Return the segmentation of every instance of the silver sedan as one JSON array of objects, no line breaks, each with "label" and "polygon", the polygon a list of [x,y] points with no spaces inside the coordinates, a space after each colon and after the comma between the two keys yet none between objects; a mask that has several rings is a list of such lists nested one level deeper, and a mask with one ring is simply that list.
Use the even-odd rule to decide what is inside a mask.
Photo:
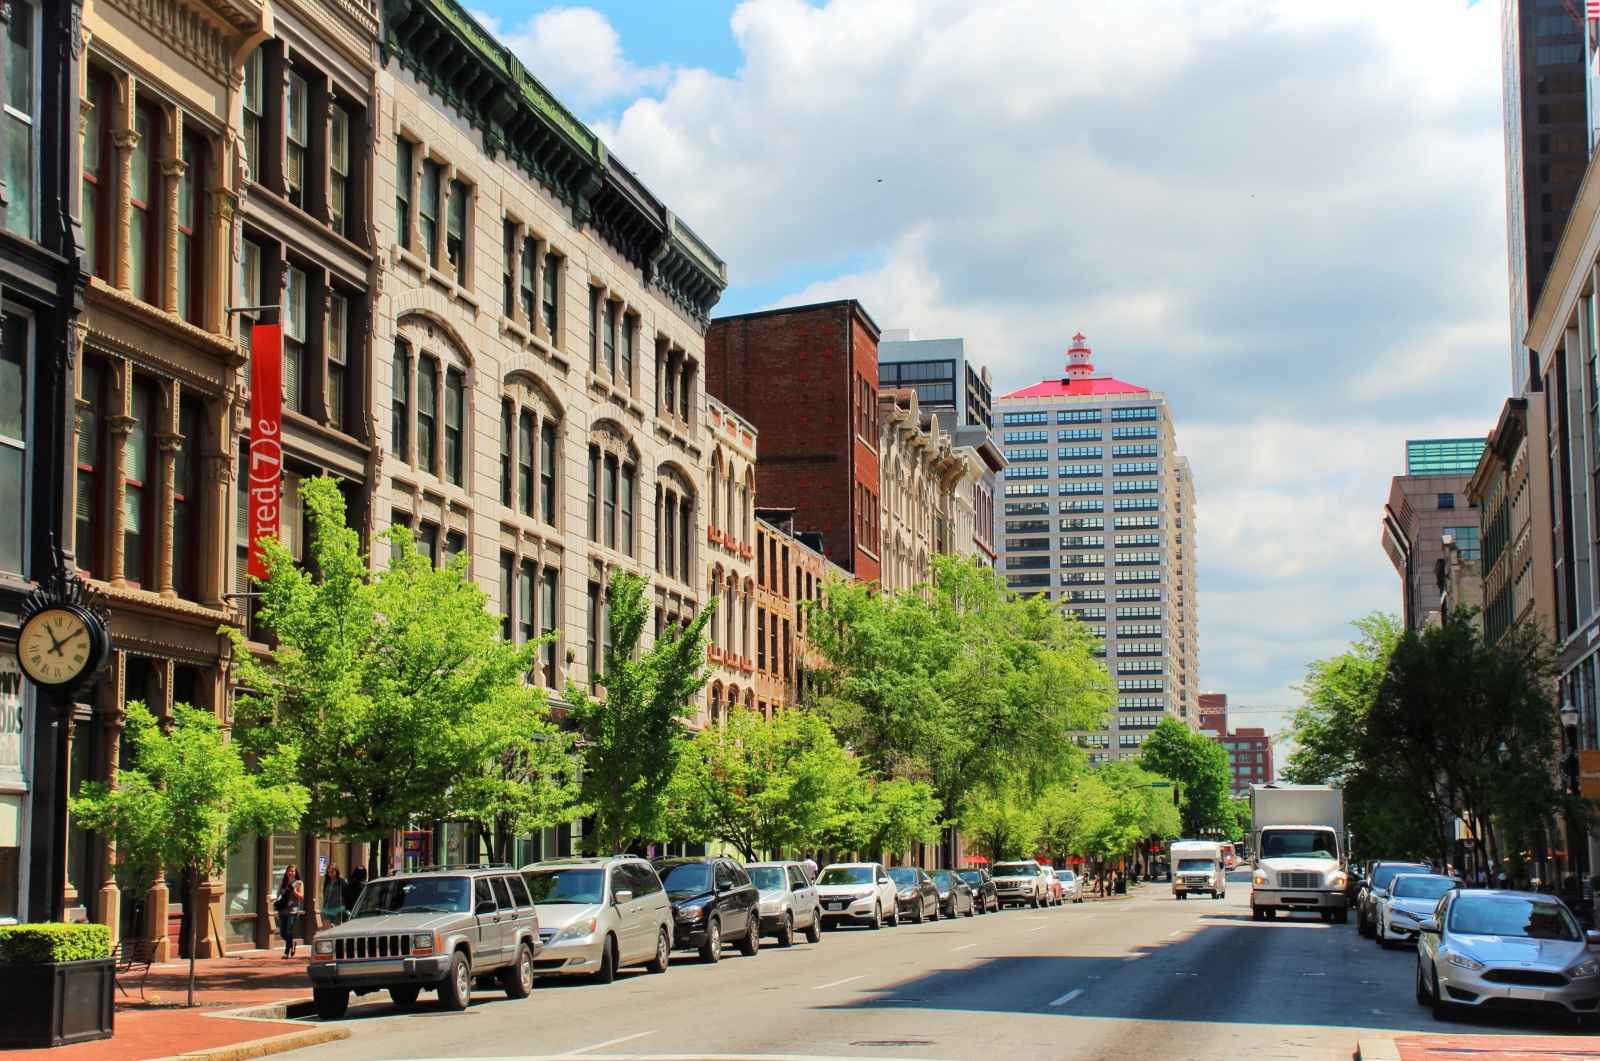
[{"label": "silver sedan", "polygon": [[1431,1006],[1437,1019],[1449,1019],[1457,1010],[1522,1010],[1583,1018],[1600,1014],[1600,937],[1600,933],[1584,933],[1570,911],[1556,898],[1529,892],[1451,890],[1439,902],[1433,915],[1420,921],[1417,952],[1416,995],[1419,1004]]}]

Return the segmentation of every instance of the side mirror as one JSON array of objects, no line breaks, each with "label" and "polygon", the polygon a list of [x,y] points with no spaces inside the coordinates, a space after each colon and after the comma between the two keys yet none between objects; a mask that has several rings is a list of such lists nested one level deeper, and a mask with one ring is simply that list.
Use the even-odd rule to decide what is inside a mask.
[{"label": "side mirror", "polygon": [[1419,922],[1418,928],[1420,932],[1429,933],[1437,933],[1441,930],[1437,918],[1432,917],[1428,917]]},{"label": "side mirror", "polygon": [[890,878],[887,875],[879,877],[877,883],[881,884],[886,883],[892,883]]},{"label": "side mirror", "polygon": [[474,913],[478,916],[483,916],[495,914],[497,910],[496,903],[491,900],[484,900],[478,902],[475,907]]},{"label": "side mirror", "polygon": [[1587,945],[1592,947],[1596,946],[1600,946],[1600,931],[1590,930],[1585,933]]},{"label": "side mirror", "polygon": [[613,902],[618,905],[631,901],[634,897],[633,891],[629,889],[621,889],[614,892],[613,897]]}]

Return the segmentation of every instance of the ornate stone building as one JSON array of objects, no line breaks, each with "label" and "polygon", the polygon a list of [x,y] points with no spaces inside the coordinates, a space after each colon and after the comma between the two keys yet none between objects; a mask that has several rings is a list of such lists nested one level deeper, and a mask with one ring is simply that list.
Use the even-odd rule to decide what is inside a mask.
[{"label": "ornate stone building", "polygon": [[934,415],[921,409],[915,391],[908,389],[880,390],[879,405],[881,483],[879,493],[881,509],[881,586],[885,592],[898,592],[927,581],[932,575],[931,558],[938,554],[963,555],[972,552],[974,519],[973,495],[963,484],[984,474],[975,455],[958,451]]},{"label": "ornate stone building", "polygon": [[[613,569],[631,570],[652,581],[655,636],[700,609],[709,597],[706,490],[713,450],[702,372],[707,314],[726,284],[724,263],[453,0],[415,0],[386,7],[374,111],[374,208],[378,269],[373,318],[374,375],[370,411],[380,426],[373,474],[375,531],[397,522],[412,527],[421,548],[439,559],[463,550],[514,640],[555,634],[538,663],[537,677],[558,699],[568,679],[596,688],[606,634],[606,586]],[[571,844],[565,831],[517,846],[519,859]],[[435,857],[454,860],[465,832],[448,825]],[[719,546],[725,573],[733,558]]]},{"label": "ornate stone building", "polygon": [[707,417],[713,448],[707,474],[707,594],[719,606],[711,621],[707,654],[714,667],[708,686],[708,720],[714,723],[725,717],[725,712],[738,705],[770,711],[773,690],[757,686],[770,679],[756,667],[758,659],[765,664],[766,594],[752,574],[765,557],[758,552],[762,539],[754,520],[754,475],[757,441],[755,428],[714,397],[707,396]]}]

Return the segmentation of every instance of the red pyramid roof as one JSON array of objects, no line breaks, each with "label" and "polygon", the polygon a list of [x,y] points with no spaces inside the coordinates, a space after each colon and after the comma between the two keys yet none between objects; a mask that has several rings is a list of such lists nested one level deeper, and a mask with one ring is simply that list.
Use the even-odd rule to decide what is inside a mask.
[{"label": "red pyramid roof", "polygon": [[1044,380],[1032,386],[1003,395],[1001,399],[1131,394],[1148,393],[1148,389],[1111,377],[1056,379]]}]

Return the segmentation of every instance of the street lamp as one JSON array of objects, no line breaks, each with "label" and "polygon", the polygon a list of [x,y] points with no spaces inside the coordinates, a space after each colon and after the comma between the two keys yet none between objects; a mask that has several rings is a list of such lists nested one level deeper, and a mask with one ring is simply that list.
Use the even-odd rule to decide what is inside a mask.
[{"label": "street lamp", "polygon": [[[1564,739],[1565,753],[1561,762],[1568,792],[1575,800],[1581,793],[1580,776],[1579,734],[1580,712],[1569,700],[1564,702],[1559,714]],[[1576,846],[1576,863],[1579,891],[1579,904],[1590,916],[1591,922],[1593,914],[1588,879],[1588,836],[1580,834],[1569,810],[1569,847]]]}]

